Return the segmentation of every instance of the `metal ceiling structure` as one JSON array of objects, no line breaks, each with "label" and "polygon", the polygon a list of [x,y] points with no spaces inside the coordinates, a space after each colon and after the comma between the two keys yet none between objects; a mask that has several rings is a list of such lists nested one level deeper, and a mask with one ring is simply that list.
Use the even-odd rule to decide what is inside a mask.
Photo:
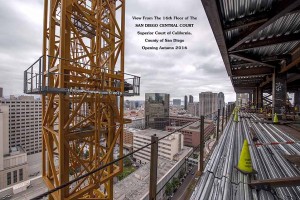
[{"label": "metal ceiling structure", "polygon": [[287,91],[292,92],[299,89],[300,83],[300,69],[299,65],[300,59],[300,0],[212,0],[202,0],[203,5],[222,56],[227,72],[231,79],[235,92],[241,93],[251,92],[260,86],[263,90],[272,88],[272,73],[285,74],[287,78]]}]

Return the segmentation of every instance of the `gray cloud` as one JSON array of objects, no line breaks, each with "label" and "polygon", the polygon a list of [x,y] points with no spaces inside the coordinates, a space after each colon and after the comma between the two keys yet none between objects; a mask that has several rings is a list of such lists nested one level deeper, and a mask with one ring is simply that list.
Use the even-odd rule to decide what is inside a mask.
[{"label": "gray cloud", "polygon": [[[126,2],[126,45],[125,62],[126,72],[141,76],[141,96],[133,99],[143,99],[146,92],[163,92],[170,93],[172,98],[182,98],[187,94],[192,94],[198,100],[198,94],[203,91],[224,92],[228,101],[233,101],[235,98],[232,86],[228,76],[203,8],[200,0],[154,0],[150,1],[144,0],[131,0]],[[4,87],[5,95],[14,94],[21,94],[23,85],[23,71],[33,63],[42,54],[42,34],[43,12],[43,1],[28,0],[28,1],[15,0],[13,1],[4,1],[0,9],[0,22],[2,26],[0,33],[0,86]],[[174,51],[146,51],[141,49],[141,46],[152,45],[144,42],[146,36],[137,36],[136,31],[155,31],[155,28],[135,28],[135,23],[139,22],[132,20],[132,16],[184,16],[195,16],[199,19],[196,21],[188,21],[188,23],[195,23],[194,27],[188,30],[192,32],[192,36],[152,36],[148,39],[176,38],[186,40],[182,45],[188,47],[188,50]],[[186,30],[179,28],[156,28],[160,31],[177,30]],[[153,23],[156,21],[141,21],[141,23]],[[179,21],[170,21],[167,23],[174,23]]]},{"label": "gray cloud", "polygon": [[[4,88],[5,95],[16,94],[22,94],[23,86],[23,71],[31,65],[41,54],[42,28],[42,12],[43,8],[41,2],[37,2],[32,0],[27,1],[3,1],[0,8],[0,21],[1,25],[0,34],[0,86]],[[40,20],[40,24],[35,23]]]}]

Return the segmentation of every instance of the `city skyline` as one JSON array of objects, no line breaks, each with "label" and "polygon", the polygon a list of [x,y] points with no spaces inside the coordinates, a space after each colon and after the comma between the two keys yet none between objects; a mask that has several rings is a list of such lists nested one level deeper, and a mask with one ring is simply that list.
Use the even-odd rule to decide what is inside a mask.
[{"label": "city skyline", "polygon": [[0,9],[0,60],[0,200],[37,199],[64,200],[90,199],[117,200],[153,199],[192,200],[223,198],[230,199],[300,199],[299,177],[300,171],[297,158],[300,154],[300,0],[287,1],[199,0],[103,0],[15,0],[2,2]]},{"label": "city skyline", "polygon": [[[231,101],[235,100],[235,95],[229,78],[227,74],[215,40],[208,22],[200,0],[189,0],[184,2],[179,0],[173,1],[167,0],[162,2],[157,0],[149,2],[139,0],[127,1],[126,26],[126,47],[125,60],[126,72],[136,74],[141,76],[141,95],[131,99],[138,100],[143,99],[145,93],[169,93],[172,98],[181,98],[186,94],[190,94],[197,97],[200,92],[207,91],[217,92],[222,91],[226,97],[226,101]],[[0,59],[3,61],[0,65],[1,72],[0,77],[0,85],[5,88],[4,95],[6,98],[10,95],[23,95],[23,71],[29,67],[33,62],[41,56],[42,50],[43,1],[21,1],[17,0],[12,2],[4,2],[0,9],[4,16],[1,19],[3,26],[8,28],[0,30],[0,46],[1,50]],[[135,22],[131,16],[152,16],[155,9],[155,15],[162,16],[185,16],[187,13],[198,18],[198,21],[192,21],[195,25],[192,30],[193,35],[186,39],[186,44],[190,49],[183,51],[146,51],[141,49],[142,37],[137,37],[136,32],[144,29],[134,27]],[[167,9],[171,4],[173,9]],[[156,3],[160,4],[159,8]],[[166,28],[159,28],[163,30]]]}]

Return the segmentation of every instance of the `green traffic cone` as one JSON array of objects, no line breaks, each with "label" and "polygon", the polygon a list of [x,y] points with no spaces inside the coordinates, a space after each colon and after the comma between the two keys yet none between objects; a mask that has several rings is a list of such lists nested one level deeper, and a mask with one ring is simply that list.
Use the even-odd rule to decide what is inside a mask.
[{"label": "green traffic cone", "polygon": [[238,113],[236,112],[234,116],[234,122],[238,122]]},{"label": "green traffic cone", "polygon": [[275,113],[273,121],[273,123],[278,123],[279,122],[278,119],[277,113]]}]

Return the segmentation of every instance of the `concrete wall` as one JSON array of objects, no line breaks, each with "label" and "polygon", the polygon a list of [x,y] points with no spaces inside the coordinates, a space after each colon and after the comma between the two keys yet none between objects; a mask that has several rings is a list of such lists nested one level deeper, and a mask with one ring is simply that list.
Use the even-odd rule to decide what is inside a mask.
[{"label": "concrete wall", "polygon": [[23,154],[19,154],[11,156],[4,157],[4,166],[5,170],[6,168],[10,168],[18,165],[23,165],[21,164],[27,163],[27,154],[25,153],[21,153]]},{"label": "concrete wall", "polygon": [[207,92],[203,92],[199,94],[199,115],[208,115],[212,113],[217,111],[218,109],[218,95],[217,93]]},{"label": "concrete wall", "polygon": [[[179,135],[183,135],[180,133],[175,133],[160,141],[159,142],[158,155],[170,160],[173,160],[175,154],[176,155],[183,147],[183,137],[179,138]],[[139,148],[151,142],[151,137],[146,135],[139,134],[139,132],[135,132],[134,135],[134,139],[133,146],[134,150]],[[150,154],[151,150],[149,146],[146,148],[141,150],[132,156],[138,160],[140,160],[144,163],[149,162],[150,158]],[[143,157],[147,158],[145,159],[141,158]],[[159,132],[157,135],[159,136]]]},{"label": "concrete wall", "polygon": [[[27,180],[28,176],[28,164],[26,163],[27,164],[20,165],[4,170],[0,171],[0,190],[5,188],[9,185],[7,185],[7,173],[11,172],[11,185],[8,186],[11,186],[23,181]],[[17,182],[15,183],[14,184],[13,171],[17,170]],[[19,170],[19,169],[23,169],[23,179],[24,180],[20,181]]]},{"label": "concrete wall", "polygon": [[9,153],[9,128],[8,130],[9,122],[8,114],[9,112],[9,107],[7,106],[1,105],[0,108],[0,170],[3,170],[4,168],[4,161],[3,159],[4,155]]}]

